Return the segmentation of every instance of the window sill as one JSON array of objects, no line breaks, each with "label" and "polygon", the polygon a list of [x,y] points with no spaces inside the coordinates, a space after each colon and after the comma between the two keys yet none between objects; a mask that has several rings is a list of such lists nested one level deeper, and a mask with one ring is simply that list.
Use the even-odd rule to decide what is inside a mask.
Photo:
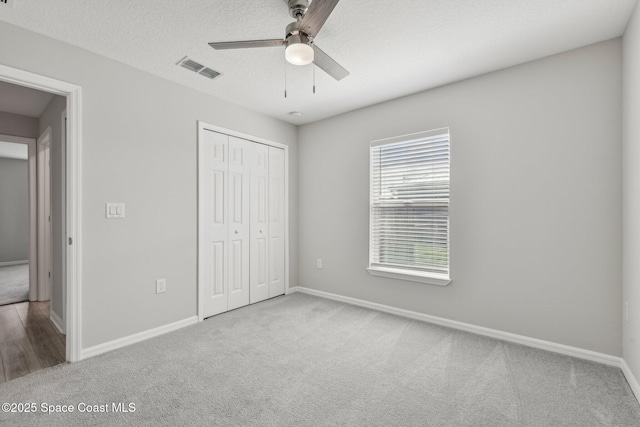
[{"label": "window sill", "polygon": [[440,286],[446,286],[451,283],[451,279],[448,276],[442,275],[416,272],[408,270],[397,269],[381,267],[368,267],[367,270],[371,275],[396,279],[403,280],[425,283]]}]

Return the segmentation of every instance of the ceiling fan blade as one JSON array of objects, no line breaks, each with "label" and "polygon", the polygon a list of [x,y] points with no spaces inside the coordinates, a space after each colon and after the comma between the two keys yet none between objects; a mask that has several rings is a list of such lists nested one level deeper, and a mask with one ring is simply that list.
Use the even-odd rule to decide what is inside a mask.
[{"label": "ceiling fan blade", "polygon": [[314,44],[313,45],[314,55],[314,59],[313,63],[335,79],[339,81],[346,77],[350,74],[347,70],[330,57]]},{"label": "ceiling fan blade", "polygon": [[284,40],[280,39],[272,39],[268,40],[260,40],[242,41],[220,42],[214,42],[209,44],[212,48],[217,50],[230,49],[253,48],[269,47],[273,47],[280,46],[284,45]]},{"label": "ceiling fan blade", "polygon": [[316,37],[318,33],[336,6],[339,0],[313,0],[303,18],[299,27],[301,31],[313,37]]}]

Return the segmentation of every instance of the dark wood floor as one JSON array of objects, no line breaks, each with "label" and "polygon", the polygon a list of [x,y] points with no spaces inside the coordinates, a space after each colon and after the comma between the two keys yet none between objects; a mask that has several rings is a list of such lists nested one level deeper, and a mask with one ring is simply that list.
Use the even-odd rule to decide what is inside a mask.
[{"label": "dark wood floor", "polygon": [[0,306],[0,383],[14,379],[42,369],[57,365],[65,361],[65,336],[60,334],[49,318],[50,309],[49,302],[25,302]]}]

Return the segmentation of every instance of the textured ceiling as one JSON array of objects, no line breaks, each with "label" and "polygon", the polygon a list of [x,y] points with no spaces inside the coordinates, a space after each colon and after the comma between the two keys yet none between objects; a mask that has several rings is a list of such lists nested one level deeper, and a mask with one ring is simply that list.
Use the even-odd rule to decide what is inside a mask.
[{"label": "textured ceiling", "polygon": [[[284,37],[285,26],[292,21],[283,0],[188,0],[119,0],[107,1],[65,0],[16,0],[13,8],[1,7],[0,19],[84,48],[245,107],[296,124],[307,123],[355,109],[618,36],[623,32],[636,0],[341,0],[316,39],[317,45],[352,73],[338,83],[318,69],[316,73],[317,92],[312,94],[313,66],[287,66],[288,98],[284,98],[285,65],[283,48],[214,51],[206,43],[213,41],[247,40]],[[185,55],[223,74],[212,81],[174,65]],[[288,116],[291,111],[304,112],[300,118]]]},{"label": "textured ceiling", "polygon": [[52,99],[53,94],[0,81],[0,111],[3,112],[17,114],[25,116],[38,118]]}]

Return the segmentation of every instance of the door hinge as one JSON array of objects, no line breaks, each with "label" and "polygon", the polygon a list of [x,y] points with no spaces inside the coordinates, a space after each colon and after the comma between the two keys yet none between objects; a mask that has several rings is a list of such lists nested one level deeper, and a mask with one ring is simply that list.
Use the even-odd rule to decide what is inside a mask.
[{"label": "door hinge", "polygon": [[51,272],[48,272],[48,277],[51,278]]},{"label": "door hinge", "polygon": [[70,236],[68,239],[68,244],[71,245],[72,245],[73,241],[72,243],[72,239]]}]

